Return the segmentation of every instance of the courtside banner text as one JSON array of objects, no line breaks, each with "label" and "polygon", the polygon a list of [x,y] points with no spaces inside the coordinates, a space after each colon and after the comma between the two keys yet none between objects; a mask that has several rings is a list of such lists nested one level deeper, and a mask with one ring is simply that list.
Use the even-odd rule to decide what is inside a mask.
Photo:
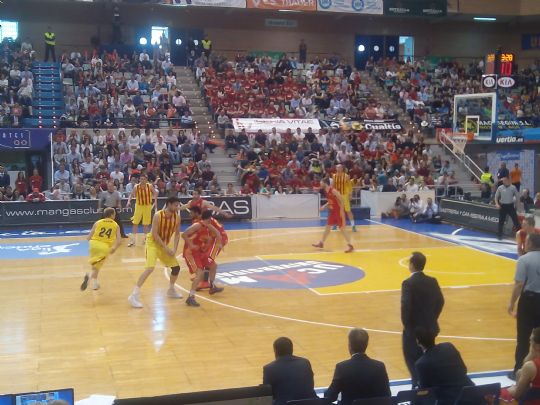
[{"label": "courtside banner text", "polygon": [[8,128],[0,128],[0,150],[44,150],[50,143],[50,138],[53,132],[49,129],[30,129]]},{"label": "courtside banner text", "polygon": [[247,8],[265,9],[276,10],[285,10],[308,11],[317,11],[317,0],[247,0]]},{"label": "courtside banner text", "polygon": [[[499,216],[499,212],[496,206],[486,204],[467,201],[448,199],[443,198],[440,202],[439,208],[439,212],[443,220],[455,224],[464,226],[469,228],[496,234],[498,230]],[[504,234],[509,236],[512,235],[512,221],[508,217],[504,230]]]},{"label": "courtside banner text", "polygon": [[[20,202],[0,202],[0,226],[68,225],[93,223],[102,217],[102,209],[98,209],[98,200],[72,200],[68,201],[48,201],[40,203]],[[205,199],[219,207],[226,212],[232,214],[234,219],[252,219],[252,204],[251,197],[210,197]],[[120,217],[123,222],[129,222],[133,212],[134,204],[127,209],[126,204],[127,200],[123,200]],[[166,198],[158,198],[158,208],[162,208]],[[182,218],[189,219],[189,212],[182,210]],[[188,202],[189,198],[181,198],[183,204]]]},{"label": "courtside banner text", "polygon": [[161,3],[165,4],[181,6],[198,6],[221,7],[246,8],[246,0],[166,0]]},{"label": "courtside banner text", "polygon": [[324,12],[358,13],[365,14],[383,14],[383,0],[318,0],[317,10]]},{"label": "courtside banner text", "polygon": [[304,132],[311,128],[314,132],[320,130],[320,124],[318,119],[276,119],[268,118],[270,119],[256,118],[233,118],[233,124],[235,131],[240,131],[243,129],[248,133],[256,133],[260,129],[265,133],[269,133],[275,127],[278,133],[285,133],[288,128],[294,133],[296,128],[300,128]]}]

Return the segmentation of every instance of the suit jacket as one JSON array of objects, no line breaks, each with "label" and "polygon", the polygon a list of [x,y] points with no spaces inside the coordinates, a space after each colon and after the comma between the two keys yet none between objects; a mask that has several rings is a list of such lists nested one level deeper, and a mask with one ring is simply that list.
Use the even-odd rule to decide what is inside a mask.
[{"label": "suit jacket", "polygon": [[415,364],[417,371],[420,388],[437,388],[436,392],[439,405],[453,405],[460,393],[462,387],[474,385],[474,384],[467,375],[467,369],[458,350],[450,343],[440,343],[426,351]]},{"label": "suit jacket", "polygon": [[333,379],[331,384],[324,396],[333,402],[337,399],[339,393],[341,393],[341,405],[350,405],[354,400],[359,399],[379,397],[391,397],[388,377],[384,363],[370,358],[365,354],[357,353],[352,356],[351,359],[338,363],[336,366]]},{"label": "suit jacket", "polygon": [[273,393],[273,405],[286,405],[287,401],[312,398],[316,397],[314,389],[314,375],[309,360],[304,358],[291,355],[277,358],[276,360],[264,366],[263,371],[263,384],[271,385]]},{"label": "suit jacket", "polygon": [[401,317],[405,332],[413,333],[415,329],[420,326],[438,333],[439,331],[438,318],[444,305],[444,298],[440,288],[436,279],[426,275],[422,272],[415,272],[407,279],[402,282],[401,309]]}]

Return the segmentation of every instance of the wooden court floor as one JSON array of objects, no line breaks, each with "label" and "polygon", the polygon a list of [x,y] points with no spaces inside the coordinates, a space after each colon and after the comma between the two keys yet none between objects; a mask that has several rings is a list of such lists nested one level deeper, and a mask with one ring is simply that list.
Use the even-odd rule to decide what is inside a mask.
[{"label": "wooden court floor", "polygon": [[[444,290],[446,302],[441,320],[441,340],[451,341],[460,349],[470,372],[506,369],[513,365],[515,322],[505,311],[510,292],[515,261],[385,225],[360,226],[354,237],[355,253],[346,255],[342,252],[344,245],[337,232],[332,234],[324,250],[313,249],[310,244],[319,241],[322,228],[287,228],[229,231],[230,243],[220,257],[226,291],[219,295],[200,294],[201,308],[188,308],[183,301],[166,299],[167,278],[160,265],[142,289],[143,310],[131,309],[127,297],[144,265],[144,247],[121,247],[106,263],[100,276],[101,290],[79,291],[82,275],[87,268],[86,257],[45,255],[37,259],[3,259],[0,268],[0,393],[74,387],[77,399],[100,393],[122,397],[145,396],[259,384],[262,380],[262,366],[273,359],[272,341],[279,336],[288,336],[294,341],[296,354],[310,358],[318,387],[330,384],[335,363],[348,357],[346,336],[350,327],[364,327],[370,331],[369,355],[385,362],[391,379],[409,378],[401,355],[400,284],[408,275],[406,259],[412,250],[420,250],[428,256],[427,273],[437,277]],[[83,237],[4,239],[1,244],[48,242],[78,243]],[[186,288],[190,283],[182,260],[182,269],[179,285]],[[309,269],[297,271],[299,264]]]}]

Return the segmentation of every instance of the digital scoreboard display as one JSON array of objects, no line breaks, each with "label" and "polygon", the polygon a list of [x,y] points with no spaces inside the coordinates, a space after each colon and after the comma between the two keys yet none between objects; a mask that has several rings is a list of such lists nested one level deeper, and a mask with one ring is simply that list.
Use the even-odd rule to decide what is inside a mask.
[{"label": "digital scoreboard display", "polygon": [[486,74],[496,74],[503,77],[512,76],[514,68],[515,55],[512,53],[505,53],[495,54],[493,53],[486,56],[486,62],[485,66],[486,70]]}]

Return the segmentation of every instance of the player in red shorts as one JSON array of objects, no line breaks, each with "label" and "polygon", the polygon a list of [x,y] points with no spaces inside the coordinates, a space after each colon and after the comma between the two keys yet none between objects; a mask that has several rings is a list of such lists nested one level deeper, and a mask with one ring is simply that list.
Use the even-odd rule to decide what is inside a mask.
[{"label": "player in red shorts", "polygon": [[327,208],[329,209],[327,224],[321,241],[313,246],[319,248],[323,248],[325,240],[327,239],[333,226],[337,226],[338,227],[347,243],[347,248],[344,253],[349,253],[354,251],[354,247],[351,243],[350,235],[346,232],[345,225],[346,225],[343,199],[339,192],[330,186],[330,179],[324,179],[320,181],[321,189],[325,192],[327,199],[327,203],[321,207],[321,211]]},{"label": "player in red shorts", "polygon": [[529,234],[537,233],[535,226],[535,219],[533,215],[528,215],[524,217],[522,223],[522,227],[516,234],[516,239],[518,256],[523,256],[526,252],[526,240]]},{"label": "player in red shorts", "polygon": [[215,279],[217,266],[213,260],[209,257],[209,252],[215,238],[217,247],[221,249],[221,234],[210,222],[212,213],[209,209],[203,212],[199,221],[191,225],[182,235],[185,242],[184,246],[183,255],[190,271],[195,274],[192,284],[188,299],[186,301],[186,305],[197,307],[199,306],[195,299],[195,293],[203,277],[204,268],[209,268],[210,295],[223,291],[223,287],[218,287],[215,283]]},{"label": "player in red shorts", "polygon": [[[221,245],[218,244],[217,238],[211,236],[212,240],[210,245],[208,254],[210,258],[215,264],[216,258],[224,247],[228,242],[228,236],[222,224],[213,217],[210,217],[210,224],[220,233],[221,237]],[[209,277],[209,273],[208,269],[205,269],[204,274],[204,279],[200,283],[196,290],[200,290],[212,287],[208,281]],[[195,223],[201,220],[201,211],[199,207],[192,207],[190,210],[193,222]]]},{"label": "player in red shorts", "polygon": [[227,218],[233,217],[232,215],[213,204],[201,197],[201,193],[199,189],[195,189],[192,193],[192,199],[188,203],[181,206],[179,210],[191,210],[191,208],[196,207],[200,208],[201,212],[203,212],[207,209],[220,214]]}]

